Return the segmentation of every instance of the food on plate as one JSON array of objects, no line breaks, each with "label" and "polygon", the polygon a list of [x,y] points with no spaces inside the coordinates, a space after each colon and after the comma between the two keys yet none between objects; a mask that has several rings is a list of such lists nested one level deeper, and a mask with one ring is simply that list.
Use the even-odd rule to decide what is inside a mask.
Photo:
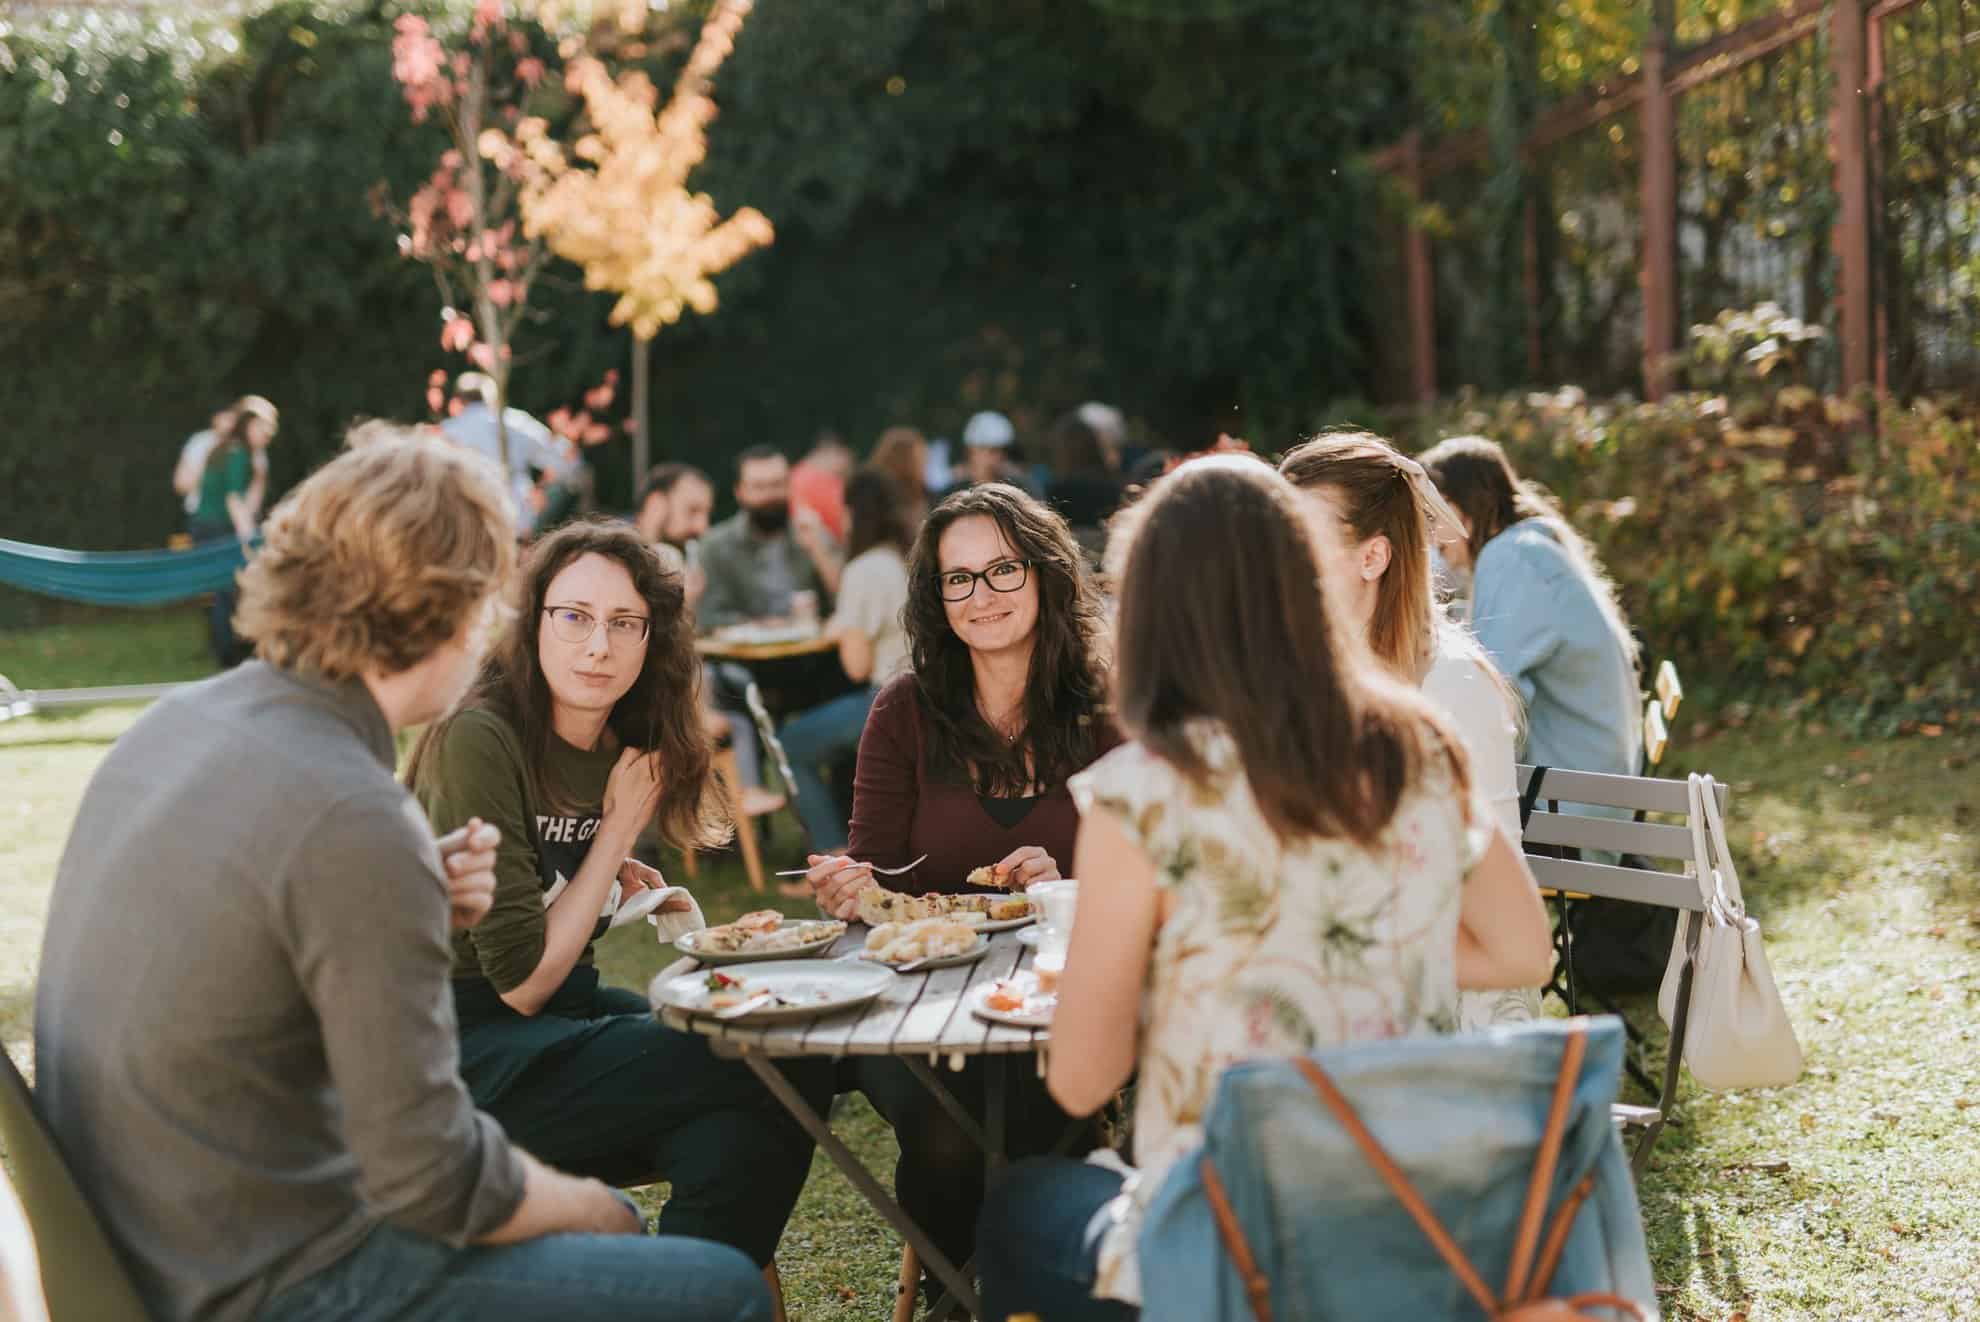
[{"label": "food on plate", "polygon": [[1005,921],[1027,917],[1032,911],[1030,901],[1022,896],[999,896],[972,894],[911,896],[875,886],[862,891],[858,898],[858,917],[867,924],[900,923],[939,917],[957,918],[967,922],[972,915],[979,921]]},{"label": "food on plate", "polygon": [[914,960],[939,960],[953,954],[964,954],[976,946],[976,928],[952,918],[918,918],[912,922],[882,922],[867,934],[867,943],[860,957],[884,964],[908,964]]},{"label": "food on plate", "polygon": [[1016,1016],[1035,1017],[1049,1016],[1056,1006],[1056,992],[1042,984],[1042,980],[1029,973],[1019,973],[1011,977],[998,980],[983,998],[983,1008],[994,1012]]},{"label": "food on plate", "polygon": [[979,936],[972,926],[946,918],[934,917],[905,922],[888,922],[877,925],[868,935],[862,957],[869,960],[897,965],[923,959],[940,958],[966,953],[975,946]]},{"label": "food on plate", "polygon": [[719,1010],[729,1008],[746,1000],[753,994],[748,988],[744,979],[715,970],[707,975],[706,981],[708,1009]]},{"label": "food on plate", "polygon": [[837,938],[847,929],[842,921],[788,921],[775,910],[764,910],[747,914],[731,923],[703,929],[692,934],[689,944],[697,950],[719,954],[770,953],[798,948]]},{"label": "food on plate", "polygon": [[764,999],[766,1008],[820,1003],[832,999],[831,989],[821,986],[785,983],[775,988],[752,983],[749,978],[710,969],[705,978],[705,1009],[719,1012],[758,998]]}]

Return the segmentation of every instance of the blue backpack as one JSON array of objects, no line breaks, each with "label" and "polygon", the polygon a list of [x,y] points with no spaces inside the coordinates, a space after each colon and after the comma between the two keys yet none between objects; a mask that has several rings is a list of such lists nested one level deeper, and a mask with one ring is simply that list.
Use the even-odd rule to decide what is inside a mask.
[{"label": "blue backpack", "polygon": [[1634,1186],[1608,1110],[1617,1090],[1624,1036],[1618,1020],[1608,1017],[1518,1025],[1458,1037],[1395,1039],[1234,1066],[1220,1077],[1199,1151],[1179,1161],[1155,1193],[1138,1239],[1144,1322],[1360,1322],[1374,1318],[1561,1322],[1656,1318],[1655,1296]]}]

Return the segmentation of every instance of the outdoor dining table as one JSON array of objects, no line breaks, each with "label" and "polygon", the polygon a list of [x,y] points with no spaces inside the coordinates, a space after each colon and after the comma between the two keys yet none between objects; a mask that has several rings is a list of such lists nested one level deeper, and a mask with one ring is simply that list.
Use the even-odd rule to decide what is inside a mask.
[{"label": "outdoor dining table", "polygon": [[[1019,942],[1017,929],[990,933],[988,953],[968,965],[898,975],[885,993],[864,1007],[807,1020],[753,1025],[662,1005],[656,991],[670,978],[699,968],[693,959],[683,959],[662,972],[653,982],[655,1008],[664,1024],[707,1036],[716,1055],[741,1059],[813,1138],[851,1183],[903,1237],[952,1298],[980,1318],[981,1302],[961,1266],[951,1262],[770,1061],[777,1059],[884,1055],[898,1057],[983,1151],[990,1170],[1004,1162],[1010,1091],[1020,1069],[1042,1069],[1050,1030],[1017,1028],[983,1021],[968,1007],[969,992],[1031,966],[1033,949]],[[940,1080],[943,1069],[956,1070],[971,1056],[985,1057],[985,1117],[980,1125]],[[869,929],[856,923],[821,959],[857,957]]]},{"label": "outdoor dining table", "polygon": [[837,651],[837,640],[820,634],[805,638],[766,642],[753,642],[728,639],[717,634],[695,639],[695,648],[700,655],[713,659],[743,662],[755,662],[792,659]]}]

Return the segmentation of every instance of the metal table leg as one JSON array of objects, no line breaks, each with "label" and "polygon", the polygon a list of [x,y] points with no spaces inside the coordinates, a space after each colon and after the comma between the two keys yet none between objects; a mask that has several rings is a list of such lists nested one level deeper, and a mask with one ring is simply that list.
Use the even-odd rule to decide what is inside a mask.
[{"label": "metal table leg", "polygon": [[840,1140],[784,1075],[760,1052],[744,1049],[739,1056],[867,1200],[911,1245],[923,1264],[973,1316],[981,1316],[981,1301],[968,1279],[939,1249]]},{"label": "metal table leg", "polygon": [[900,1057],[906,1066],[944,1110],[976,1145],[987,1153],[991,1150],[991,1142],[980,1125],[923,1059],[918,1056]]}]

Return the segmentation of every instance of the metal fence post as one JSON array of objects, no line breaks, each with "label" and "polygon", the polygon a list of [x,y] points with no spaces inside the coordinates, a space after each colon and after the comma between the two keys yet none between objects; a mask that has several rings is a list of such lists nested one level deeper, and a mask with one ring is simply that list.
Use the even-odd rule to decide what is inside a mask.
[{"label": "metal fence post", "polygon": [[1831,46],[1833,83],[1832,136],[1838,209],[1833,238],[1837,259],[1840,312],[1839,368],[1841,389],[1847,392],[1876,383],[1870,231],[1872,184],[1869,166],[1868,63],[1865,0],[1833,0]]},{"label": "metal fence post", "polygon": [[1640,104],[1642,245],[1639,270],[1643,301],[1643,379],[1645,399],[1662,399],[1667,387],[1667,357],[1677,346],[1678,295],[1677,288],[1677,174],[1674,99],[1665,77],[1670,45],[1664,32],[1654,28],[1646,41],[1642,64],[1643,94]]}]

